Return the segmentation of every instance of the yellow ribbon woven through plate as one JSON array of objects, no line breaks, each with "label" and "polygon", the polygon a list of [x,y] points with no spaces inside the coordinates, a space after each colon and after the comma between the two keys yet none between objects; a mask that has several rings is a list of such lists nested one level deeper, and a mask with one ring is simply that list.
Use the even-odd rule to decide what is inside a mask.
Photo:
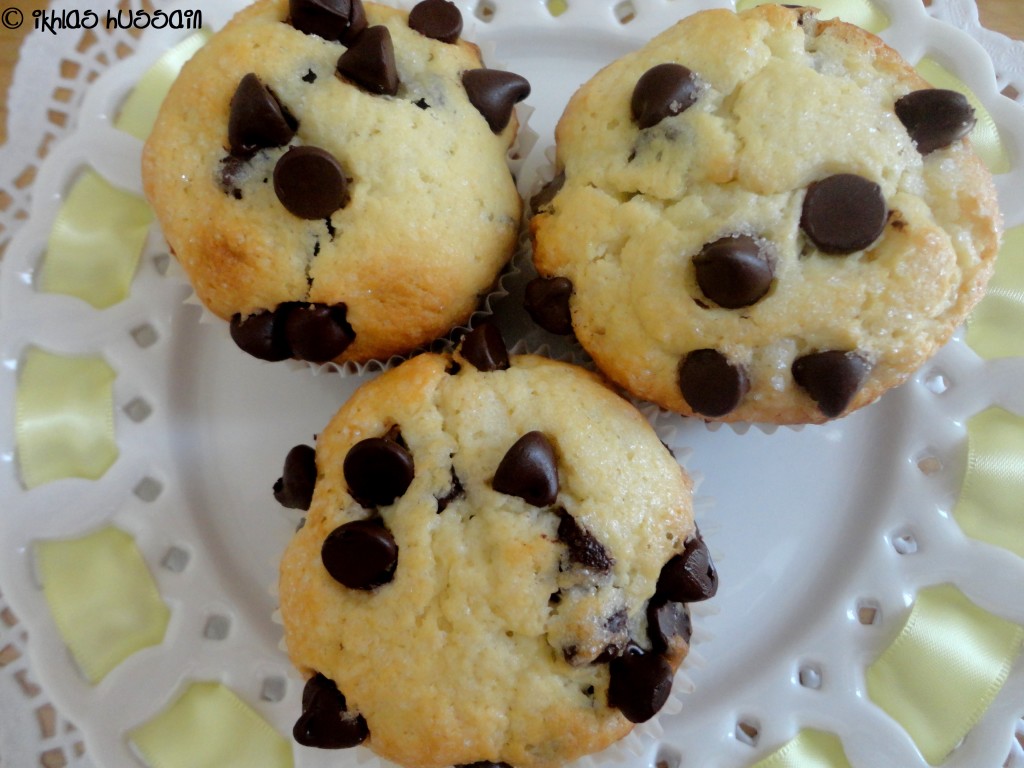
[{"label": "yellow ribbon woven through plate", "polygon": [[[890,25],[888,17],[878,8],[868,0],[816,0],[808,5],[819,8],[818,18],[825,19],[839,18],[843,21],[854,24],[875,34],[879,33]],[[738,0],[736,7],[737,11],[743,11],[756,6],[779,0]]]},{"label": "yellow ribbon woven through plate", "polygon": [[[86,168],[75,181],[58,213],[51,231],[38,285],[41,291],[77,296],[98,309],[107,308],[127,298],[153,216],[146,202],[137,196],[114,187],[92,170]],[[200,32],[187,38],[164,54],[140,79],[138,84],[122,105],[115,127],[143,140],[148,136],[160,106],[181,67],[209,37],[208,33]]]},{"label": "yellow ribbon woven through plate", "polygon": [[144,73],[131,93],[122,104],[119,115],[115,121],[115,127],[143,141],[147,138],[152,128],[162,103],[182,67],[205,43],[212,34],[206,30],[201,30],[185,39],[167,51]]},{"label": "yellow ribbon woven through plate", "polygon": [[293,764],[290,743],[258,714],[220,683],[198,682],[192,684],[173,704],[152,720],[137,728],[128,735],[151,768],[290,768]]},{"label": "yellow ribbon woven through plate", "polygon": [[1024,640],[1024,628],[987,612],[974,604],[953,586],[948,584],[928,588],[919,592],[906,624],[895,640],[866,671],[868,696],[907,731],[929,764],[938,765],[948,757],[986,710],[1002,686]]},{"label": "yellow ribbon woven through plate", "polygon": [[968,321],[966,341],[981,357],[988,359],[1001,357],[1024,356],[1024,336],[1019,330],[1024,320],[1024,225],[1007,231],[986,296],[977,306]]},{"label": "yellow ribbon woven through plate", "polygon": [[129,294],[132,281],[153,215],[146,202],[137,196],[114,187],[93,170],[85,169],[73,184],[54,222],[40,276],[39,287],[41,291],[76,296],[98,309],[103,309],[123,301]]},{"label": "yellow ribbon woven through plate", "polygon": [[22,482],[28,490],[57,479],[76,477],[94,480],[102,476],[119,455],[115,438],[112,387],[116,374],[104,360],[94,357],[67,357],[52,354],[36,348],[29,348],[22,361],[16,395],[15,428],[17,452]]},{"label": "yellow ribbon woven through plate", "polygon": [[953,512],[954,518],[968,536],[1008,549],[1024,558],[1024,505],[1020,502],[1024,495],[1024,418],[1012,414],[998,407],[993,407],[968,420],[968,455],[967,468],[960,496]]},{"label": "yellow ribbon woven through plate", "polygon": [[79,667],[90,682],[95,684],[131,655],[142,649],[162,642],[170,614],[132,537],[118,528],[109,527],[79,539],[38,542],[35,547],[36,564],[46,599],[59,631]]},{"label": "yellow ribbon woven through plate", "polygon": [[820,731],[808,729],[802,731],[791,741],[771,755],[755,764],[752,768],[850,768],[839,738],[832,734]]}]

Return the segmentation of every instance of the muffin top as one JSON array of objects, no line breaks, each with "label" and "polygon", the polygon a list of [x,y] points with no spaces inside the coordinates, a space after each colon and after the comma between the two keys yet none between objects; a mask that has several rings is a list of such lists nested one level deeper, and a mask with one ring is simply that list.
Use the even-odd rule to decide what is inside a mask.
[{"label": "muffin top", "polygon": [[332,4],[301,0],[261,0],[237,15],[188,62],[165,101],[143,156],[144,184],[167,239],[202,302],[215,314],[232,322],[232,335],[242,348],[262,358],[355,361],[404,354],[466,320],[510,256],[517,236],[522,206],[505,157],[518,129],[513,106],[530,91],[526,81],[514,74],[484,68],[477,47],[461,39],[461,15],[452,3],[428,0],[407,13],[358,0]]},{"label": "muffin top", "polygon": [[[688,603],[714,595],[718,579],[693,522],[690,480],[645,419],[628,403],[585,370],[536,356],[507,356],[487,325],[469,335],[455,356],[419,355],[360,388],[317,438],[312,496],[307,519],[283,555],[279,599],[291,661],[310,678],[295,738],[316,746],[350,746],[363,740],[380,756],[406,766],[451,766],[487,761],[523,767],[559,765],[608,745],[660,710],[690,642]],[[277,494],[284,501],[296,470],[287,468]],[[339,737],[338,719],[354,728]]]},{"label": "muffin top", "polygon": [[931,89],[897,53],[860,28],[837,21],[818,21],[811,9],[764,5],[739,14],[719,9],[695,14],[601,71],[575,94],[556,128],[558,177],[537,201],[532,227],[538,273],[530,311],[553,330],[573,331],[604,373],[631,392],[676,412],[720,420],[783,423],[820,422],[868,404],[905,379],[947,340],[982,294],[998,249],[1001,220],[990,175],[965,138],[975,120],[970,106],[960,94]]}]

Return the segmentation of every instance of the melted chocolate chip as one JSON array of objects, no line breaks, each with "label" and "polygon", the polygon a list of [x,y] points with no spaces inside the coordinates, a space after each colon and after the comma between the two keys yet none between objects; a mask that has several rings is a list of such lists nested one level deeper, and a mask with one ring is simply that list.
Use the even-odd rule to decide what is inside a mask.
[{"label": "melted chocolate chip", "polygon": [[331,41],[337,41],[347,46],[360,35],[367,26],[365,11],[361,0],[289,0],[289,21],[293,27],[307,34],[315,35]]},{"label": "melted chocolate chip", "polygon": [[284,207],[295,216],[308,220],[325,219],[347,204],[349,199],[346,176],[339,162],[331,154],[320,148],[311,146],[295,146],[281,156],[275,166],[273,176],[275,193]]},{"label": "melted chocolate chip", "polygon": [[809,354],[796,359],[792,366],[792,375],[797,384],[810,395],[824,415],[830,418],[838,416],[844,411],[867,377],[871,369],[870,363],[856,352],[832,350]]},{"label": "melted chocolate chip", "polygon": [[340,57],[337,64],[337,70],[340,74],[368,92],[377,95],[395,95],[398,91],[399,79],[392,40],[389,29],[381,24],[366,29],[352,45]]},{"label": "melted chocolate chip", "polygon": [[631,110],[633,118],[641,129],[652,127],[664,119],[681,113],[694,104],[698,97],[700,89],[698,81],[693,72],[684,66],[674,63],[664,63],[652,67],[639,78],[633,92],[631,100]]},{"label": "melted chocolate chip", "polygon": [[765,250],[763,243],[748,235],[731,235],[704,245],[698,255],[693,258],[697,282],[703,294],[721,307],[731,309],[749,306],[760,300],[769,291],[774,275],[774,268]]},{"label": "melted chocolate chip", "polygon": [[465,492],[461,482],[455,472],[454,467],[451,467],[451,485],[448,491],[441,497],[437,497],[437,513],[440,514],[453,502],[465,496]]},{"label": "melted chocolate chip", "polygon": [[502,132],[509,123],[515,104],[528,97],[531,90],[529,82],[518,74],[497,70],[480,68],[468,70],[462,73],[462,82],[471,103],[483,116],[494,134]]},{"label": "melted chocolate chip", "polygon": [[800,224],[805,233],[818,249],[825,253],[843,255],[862,250],[871,245],[883,232],[888,215],[886,203],[879,185],[863,177],[853,174],[844,173],[831,176],[813,183],[808,187],[803,204]]},{"label": "melted chocolate chip", "polygon": [[601,573],[607,572],[612,568],[614,561],[605,548],[591,533],[584,528],[567,512],[563,509],[559,509],[557,513],[560,519],[557,533],[560,541],[567,547],[569,558],[574,563]]},{"label": "melted chocolate chip", "polygon": [[549,206],[563,186],[566,180],[564,170],[556,175],[552,180],[548,182],[535,194],[530,198],[530,209],[536,213]]},{"label": "melted chocolate chip", "polygon": [[297,445],[289,451],[284,462],[283,473],[273,486],[274,497],[284,507],[294,509],[309,510],[317,477],[317,469],[315,459],[315,449],[307,445]]},{"label": "melted chocolate chip", "polygon": [[608,705],[617,708],[632,723],[641,723],[651,719],[664,705],[670,693],[674,672],[666,659],[658,654],[643,652],[637,645],[631,645],[624,654],[612,660],[609,665],[610,677],[608,692]]},{"label": "melted chocolate chip", "polygon": [[559,489],[557,463],[553,447],[544,434],[538,431],[531,431],[523,436],[509,448],[499,465],[492,483],[493,490],[506,494],[520,497],[533,506],[542,507],[549,506],[555,502]]},{"label": "melted chocolate chip", "polygon": [[740,366],[730,363],[724,355],[714,349],[701,349],[689,353],[682,361],[679,368],[679,383],[682,396],[690,407],[698,414],[709,417],[723,416],[736,408],[749,388],[749,382],[745,370]]},{"label": "melted chocolate chip", "polygon": [[316,304],[296,305],[289,310],[284,321],[284,330],[294,357],[314,363],[323,363],[334,359],[343,352],[355,339],[355,333],[346,320],[347,308],[344,303],[331,306]]},{"label": "melted chocolate chip", "polygon": [[347,588],[364,591],[372,590],[391,581],[397,564],[399,552],[394,537],[379,518],[349,522],[336,528],[326,537],[321,550],[322,563],[333,579]]},{"label": "melted chocolate chip", "polygon": [[895,112],[923,156],[963,138],[970,133],[976,123],[975,113],[966,97],[957,91],[942,89],[925,89],[911,92],[896,101]]},{"label": "melted chocolate chip", "polygon": [[227,194],[231,194],[237,198],[241,193],[240,185],[245,177],[249,164],[245,159],[232,155],[228,155],[221,159],[219,166],[218,180],[220,188]]},{"label": "melted chocolate chip", "polygon": [[507,349],[501,334],[496,325],[490,322],[484,322],[469,332],[463,337],[460,348],[462,357],[480,371],[489,372],[509,369],[510,363]]},{"label": "melted chocolate chip", "polygon": [[249,155],[262,148],[282,146],[288,143],[295,134],[297,122],[282,106],[276,97],[258,78],[254,73],[248,73],[240,81],[231,99],[228,128],[229,147],[232,153],[238,155]]},{"label": "melted chocolate chip", "polygon": [[325,749],[340,749],[354,747],[366,740],[369,734],[366,722],[361,715],[349,713],[344,696],[339,692],[334,682],[319,673],[308,680],[303,690],[302,703],[303,712],[293,727],[293,736],[300,745]]},{"label": "melted chocolate chip", "polygon": [[689,611],[685,603],[669,600],[663,596],[656,595],[649,601],[646,614],[648,623],[647,633],[654,653],[673,654],[682,650],[682,646],[688,644],[692,634],[692,624]]},{"label": "melted chocolate chip", "polygon": [[279,315],[275,312],[263,310],[244,317],[238,313],[232,316],[230,323],[230,335],[238,347],[249,354],[262,360],[274,362],[290,358],[292,354],[290,346],[285,335],[283,323],[279,322]]},{"label": "melted chocolate chip", "polygon": [[534,322],[542,328],[552,333],[566,335],[573,333],[570,300],[573,290],[572,281],[565,277],[556,277],[550,278],[538,277],[528,282],[525,288],[524,307]]},{"label": "melted chocolate chip", "polygon": [[343,473],[351,495],[365,508],[390,505],[406,492],[414,477],[414,461],[410,452],[396,440],[389,437],[364,439],[351,447],[343,462]]},{"label": "melted chocolate chip", "polygon": [[657,584],[656,593],[659,597],[676,602],[697,602],[711,598],[716,594],[718,587],[718,575],[706,545],[700,536],[696,536],[686,543],[684,552],[671,558],[662,569]]},{"label": "melted chocolate chip", "polygon": [[409,27],[427,37],[447,43],[455,43],[458,39],[463,27],[463,21],[461,13],[456,5],[448,0],[422,0],[411,9],[408,19]]}]

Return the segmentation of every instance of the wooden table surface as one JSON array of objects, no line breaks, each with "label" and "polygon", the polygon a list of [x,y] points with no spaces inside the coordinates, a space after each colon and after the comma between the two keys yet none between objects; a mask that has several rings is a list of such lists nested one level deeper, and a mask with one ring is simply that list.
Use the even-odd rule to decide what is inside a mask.
[{"label": "wooden table surface", "polygon": [[[25,20],[19,29],[11,30],[0,24],[0,93],[3,105],[0,109],[0,145],[6,140],[7,132],[7,93],[13,69],[17,61],[18,49],[24,36],[32,27],[32,11],[46,7],[46,0],[0,0],[0,8],[15,7],[22,11]],[[976,0],[982,24],[986,27],[1017,39],[1024,40],[1024,0]]]}]

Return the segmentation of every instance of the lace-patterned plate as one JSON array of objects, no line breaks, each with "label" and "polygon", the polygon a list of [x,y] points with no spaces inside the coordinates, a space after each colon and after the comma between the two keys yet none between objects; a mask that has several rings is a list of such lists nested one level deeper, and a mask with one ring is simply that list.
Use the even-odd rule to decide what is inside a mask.
[{"label": "lace-patterned plate", "polygon": [[[310,439],[359,382],[359,377],[304,376],[239,356],[220,326],[197,323],[198,308],[182,304],[182,285],[163,276],[164,244],[152,233],[129,299],[101,313],[71,298],[38,293],[32,283],[54,215],[76,170],[89,163],[109,179],[137,192],[140,143],[111,129],[112,114],[146,66],[184,35],[166,30],[141,35],[31,36],[12,86],[10,136],[0,164],[0,246],[6,249],[0,285],[0,402],[13,404],[19,361],[32,343],[64,354],[101,354],[118,373],[114,396],[120,457],[99,481],[62,480],[27,492],[19,484],[10,410],[0,429],[0,546],[0,583],[13,610],[0,607],[0,759],[12,765],[55,764],[138,765],[124,734],[159,712],[188,680],[211,679],[224,683],[285,734],[299,710],[301,686],[279,648],[280,630],[272,621],[275,562],[296,520],[277,507],[268,493],[287,448]],[[966,419],[995,403],[1024,414],[1024,359],[984,363],[958,337],[910,383],[870,408],[827,427],[771,433],[712,430],[674,418],[673,447],[688,451],[688,466],[706,478],[700,490],[716,502],[699,520],[718,562],[723,586],[712,612],[697,617],[700,642],[687,671],[696,689],[682,698],[682,712],[662,717],[663,736],[648,739],[629,765],[746,766],[762,758],[806,726],[838,734],[853,765],[926,766],[907,734],[866,697],[864,667],[891,642],[918,587],[949,580],[984,608],[1024,624],[1018,585],[1024,582],[1024,564],[1017,556],[966,538],[949,515],[963,474]],[[730,7],[728,0],[572,0],[558,17],[544,0],[465,0],[466,36],[494,49],[503,67],[525,74],[534,86],[530,126],[541,135],[518,176],[525,195],[543,169],[555,122],[572,91],[599,68],[685,15],[707,7]],[[132,533],[173,613],[165,642],[131,657],[97,686],[88,685],[71,661],[33,576],[30,552],[35,541],[77,536],[109,521]],[[1021,46],[981,29],[970,1],[934,0],[926,12],[918,0],[876,0],[892,24],[881,36],[913,60],[936,54],[989,107],[1016,164],[997,180],[1008,226],[1024,224],[1024,117],[1000,92],[1024,93]],[[1024,764],[1012,734],[1024,707],[1024,671],[1018,663],[1001,693],[947,765],[988,766]],[[327,755],[297,749],[296,765],[354,765],[368,762],[364,751]],[[241,0],[203,8],[206,26],[219,27]],[[141,347],[129,332],[145,324],[156,340]],[[141,398],[150,409],[138,422],[123,409]],[[619,753],[595,757],[597,765],[623,764]],[[157,495],[143,500],[135,491],[145,479]],[[952,20],[975,36],[938,22],[932,16]],[[53,715],[52,702],[82,730]]]}]

